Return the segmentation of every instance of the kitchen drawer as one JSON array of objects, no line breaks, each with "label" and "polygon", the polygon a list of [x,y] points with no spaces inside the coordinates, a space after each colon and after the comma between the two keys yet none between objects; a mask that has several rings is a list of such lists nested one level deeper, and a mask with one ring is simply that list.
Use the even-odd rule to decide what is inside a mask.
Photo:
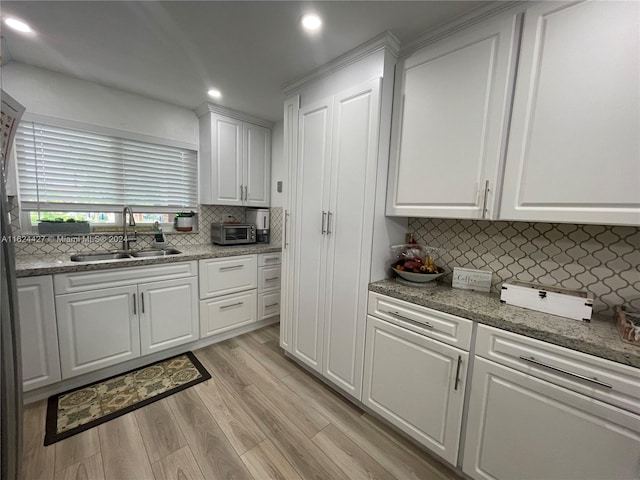
[{"label": "kitchen drawer", "polygon": [[273,253],[264,253],[258,255],[258,266],[260,267],[264,266],[279,265],[281,262],[281,252],[275,252]]},{"label": "kitchen drawer", "polygon": [[200,300],[200,337],[203,338],[237,328],[241,326],[256,322],[256,318],[257,308],[256,309],[257,296],[256,289],[250,291],[207,300]]},{"label": "kitchen drawer", "polygon": [[105,270],[67,273],[54,275],[54,287],[56,295],[81,292],[91,290],[116,287],[151,281],[169,280],[197,275],[197,265],[195,261],[144,266],[135,266]]},{"label": "kitchen drawer", "polygon": [[279,289],[278,291],[267,293],[258,293],[258,321],[263,320],[280,314],[280,299],[281,293]]},{"label": "kitchen drawer", "polygon": [[270,267],[260,267],[258,270],[258,292],[260,293],[278,290],[280,290],[281,284],[281,265]]},{"label": "kitchen drawer", "polygon": [[368,314],[388,321],[399,326],[404,327],[421,334],[467,351],[470,349],[473,324],[471,320],[466,319],[408,302],[369,291]]},{"label": "kitchen drawer", "polygon": [[257,288],[257,255],[248,255],[246,256],[240,256],[201,260],[199,261],[200,283],[200,297],[201,299],[225,295],[243,291]]},{"label": "kitchen drawer", "polygon": [[475,354],[479,356],[525,373],[551,382],[638,414],[640,410],[640,369],[628,366],[506,331],[484,325],[479,325],[477,335]]}]

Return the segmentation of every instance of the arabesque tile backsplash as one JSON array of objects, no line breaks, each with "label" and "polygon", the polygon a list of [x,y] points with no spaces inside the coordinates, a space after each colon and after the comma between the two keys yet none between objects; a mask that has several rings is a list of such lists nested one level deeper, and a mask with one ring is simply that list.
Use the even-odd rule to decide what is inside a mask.
[{"label": "arabesque tile backsplash", "polygon": [[[166,239],[168,244],[175,247],[206,244],[210,243],[210,224],[224,221],[230,216],[241,222],[245,220],[245,207],[201,205],[198,212],[198,233],[166,233]],[[90,251],[111,250],[120,248],[120,244],[115,244],[108,241],[108,233],[89,237],[80,235],[71,237],[82,238],[83,242],[75,243],[57,241],[55,236],[48,237],[46,242],[27,242],[15,243],[16,254],[20,255],[43,254],[68,254],[83,251]],[[271,244],[279,245],[281,241],[282,215],[282,208],[271,208]],[[13,234],[14,236],[27,235],[31,232],[21,231],[19,209],[15,197],[10,197],[10,212]],[[139,234],[133,248],[151,248],[153,243],[153,235]]]},{"label": "arabesque tile backsplash", "polygon": [[629,304],[640,309],[640,227],[587,225],[462,220],[421,218],[409,218],[408,229],[419,243],[440,248],[440,263],[449,270],[442,280],[450,285],[454,266],[493,270],[492,291],[498,293],[503,282],[510,280],[518,280],[589,291],[594,297],[594,313],[612,315],[614,305]]}]

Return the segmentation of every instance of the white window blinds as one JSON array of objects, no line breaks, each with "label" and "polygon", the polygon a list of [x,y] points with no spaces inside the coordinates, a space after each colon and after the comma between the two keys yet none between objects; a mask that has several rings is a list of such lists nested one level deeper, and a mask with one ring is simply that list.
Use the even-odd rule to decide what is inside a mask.
[{"label": "white window blinds", "polygon": [[120,138],[33,122],[22,122],[19,126],[16,135],[20,194],[22,209],[29,210],[121,211],[124,204],[144,211],[172,212],[178,210],[195,209],[197,205],[197,151]]}]

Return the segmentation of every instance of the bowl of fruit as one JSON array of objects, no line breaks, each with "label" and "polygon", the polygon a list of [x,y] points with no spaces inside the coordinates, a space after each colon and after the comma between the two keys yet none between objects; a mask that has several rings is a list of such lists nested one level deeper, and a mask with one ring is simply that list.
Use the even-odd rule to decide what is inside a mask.
[{"label": "bowl of fruit", "polygon": [[444,275],[445,269],[435,264],[433,258],[437,256],[438,249],[417,244],[406,244],[391,247],[394,260],[392,261],[391,267],[397,275],[404,279],[412,282],[423,283],[429,282],[437,279]]}]

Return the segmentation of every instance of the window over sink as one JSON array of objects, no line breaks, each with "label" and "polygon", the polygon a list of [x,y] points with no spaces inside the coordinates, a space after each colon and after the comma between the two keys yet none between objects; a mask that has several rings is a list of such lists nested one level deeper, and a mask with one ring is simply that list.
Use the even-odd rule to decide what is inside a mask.
[{"label": "window over sink", "polygon": [[131,138],[125,138],[127,132],[112,131],[98,127],[74,124],[71,128],[66,121],[46,123],[38,121],[22,121],[16,135],[16,149],[18,166],[20,202],[24,220],[33,226],[42,221],[82,221],[97,225],[119,225],[122,221],[122,209],[125,204],[133,208],[135,222],[142,224],[171,224],[175,212],[197,209],[197,151],[169,141],[131,134]]}]

